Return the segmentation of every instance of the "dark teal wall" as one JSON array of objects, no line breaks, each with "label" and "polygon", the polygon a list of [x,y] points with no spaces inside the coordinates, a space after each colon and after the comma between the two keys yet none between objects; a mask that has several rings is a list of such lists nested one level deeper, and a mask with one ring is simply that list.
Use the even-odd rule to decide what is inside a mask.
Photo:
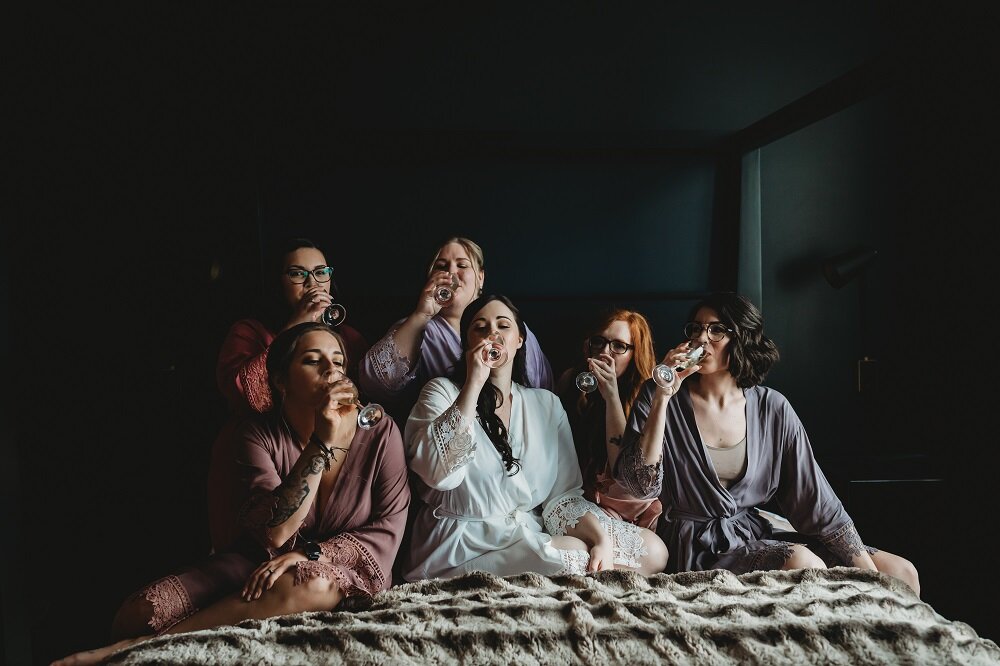
[{"label": "dark teal wall", "polygon": [[518,161],[465,160],[449,164],[411,164],[395,167],[343,167],[291,184],[282,175],[263,183],[262,236],[267,243],[296,232],[312,237],[330,255],[341,291],[351,311],[348,318],[374,342],[395,320],[411,312],[437,244],[447,237],[464,234],[483,246],[486,257],[486,290],[509,294],[520,307],[557,371],[575,360],[583,319],[597,308],[611,304],[636,308],[650,318],[661,353],[681,339],[679,333],[690,299],[665,298],[666,294],[703,292],[709,288],[715,167],[711,157],[674,157],[657,160]]}]

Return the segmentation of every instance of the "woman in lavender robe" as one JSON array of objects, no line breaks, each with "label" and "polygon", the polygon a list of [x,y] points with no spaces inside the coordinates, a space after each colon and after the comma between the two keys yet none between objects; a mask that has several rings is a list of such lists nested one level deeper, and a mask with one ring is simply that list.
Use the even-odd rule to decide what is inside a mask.
[{"label": "woman in lavender robe", "polygon": [[[423,385],[432,378],[447,376],[462,354],[459,325],[466,306],[481,294],[485,278],[484,257],[481,248],[469,239],[457,237],[448,240],[439,249],[430,265],[428,279],[421,293],[415,310],[407,317],[396,322],[385,336],[375,343],[363,358],[359,368],[359,382],[366,395],[384,405],[400,424],[404,424]],[[527,380],[532,387],[552,390],[553,385],[553,370],[530,329],[526,339]],[[437,289],[450,283],[452,274],[459,280],[453,299],[443,306],[435,301],[434,294]]]},{"label": "woman in lavender robe", "polygon": [[[851,519],[816,462],[803,426],[783,394],[759,384],[779,356],[775,344],[763,334],[763,316],[747,298],[731,293],[713,294],[693,307],[685,332],[687,338],[708,344],[705,353],[695,366],[679,371],[666,389],[649,379],[634,404],[615,471],[616,478],[637,497],[659,497],[666,511],[658,530],[670,552],[669,572],[723,568],[738,573],[761,569],[787,569],[847,566],[878,570],[901,579],[919,594],[918,573],[909,560],[864,545]],[[782,537],[755,508],[774,499],[798,534]],[[688,348],[686,342],[667,353],[667,365],[679,366]]]},{"label": "woman in lavender robe", "polygon": [[213,554],[205,562],[156,581],[125,601],[113,622],[112,635],[118,642],[97,650],[78,653],[56,663],[71,664],[98,663],[111,653],[155,635],[193,631],[255,619],[307,611],[332,610],[347,596],[372,595],[390,586],[392,564],[400,543],[410,499],[404,451],[398,427],[387,417],[367,431],[358,427],[356,407],[349,403],[358,393],[343,371],[347,362],[342,339],[325,324],[308,322],[280,333],[269,348],[268,374],[277,405],[270,413],[249,419],[235,434],[228,472],[242,490],[243,506],[239,520],[244,533],[230,551]]}]

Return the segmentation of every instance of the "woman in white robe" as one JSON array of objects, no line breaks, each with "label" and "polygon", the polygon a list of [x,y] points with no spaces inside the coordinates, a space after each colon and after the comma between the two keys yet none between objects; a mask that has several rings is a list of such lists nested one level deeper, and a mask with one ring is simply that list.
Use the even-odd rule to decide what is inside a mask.
[{"label": "woman in white robe", "polygon": [[[549,575],[576,574],[614,568],[630,568],[648,575],[664,570],[667,558],[666,546],[653,532],[610,517],[596,505],[583,499],[582,478],[565,410],[555,393],[518,384],[525,374],[524,346],[525,328],[515,307],[503,296],[485,296],[470,304],[462,316],[461,331],[464,353],[451,378],[436,378],[425,385],[405,427],[406,458],[417,478],[415,491],[423,501],[414,520],[411,547],[402,571],[405,580],[455,576],[476,570],[505,575],[533,572]],[[506,362],[492,369],[483,358],[489,335],[498,333],[509,354]]]}]

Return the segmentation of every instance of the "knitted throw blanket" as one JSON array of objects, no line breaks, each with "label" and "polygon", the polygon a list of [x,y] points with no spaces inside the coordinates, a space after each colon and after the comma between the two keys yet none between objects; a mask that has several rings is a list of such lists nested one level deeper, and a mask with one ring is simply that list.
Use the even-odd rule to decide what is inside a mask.
[{"label": "knitted throw blanket", "polygon": [[478,572],[449,580],[432,580],[398,586],[373,598],[349,598],[339,611],[302,613],[211,630],[155,638],[112,655],[108,664],[310,664],[325,663],[378,664],[744,664],[1000,664],[1000,649],[964,623],[947,620],[917,598],[903,583],[879,573],[846,568],[824,570],[768,571],[737,576],[722,570],[645,577],[630,572],[610,571],[584,577],[528,574],[504,577]]}]

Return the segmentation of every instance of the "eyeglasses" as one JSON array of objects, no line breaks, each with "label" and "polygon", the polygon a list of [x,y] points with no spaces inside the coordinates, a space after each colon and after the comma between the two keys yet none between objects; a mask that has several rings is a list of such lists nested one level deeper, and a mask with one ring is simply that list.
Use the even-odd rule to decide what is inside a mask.
[{"label": "eyeglasses", "polygon": [[709,340],[716,342],[721,341],[726,335],[734,332],[732,329],[719,322],[714,322],[707,324],[701,324],[697,322],[689,322],[684,327],[684,334],[689,339],[694,339],[698,338],[703,330],[707,330]]},{"label": "eyeglasses", "polygon": [[329,266],[322,266],[311,271],[300,268],[293,268],[286,271],[286,275],[293,284],[300,284],[305,283],[307,276],[311,275],[316,282],[327,282],[331,280],[333,268]]},{"label": "eyeglasses", "polygon": [[603,350],[605,346],[610,346],[611,353],[618,354],[623,354],[632,349],[634,349],[634,345],[618,340],[609,340],[600,335],[596,335],[589,338],[588,343],[591,352],[597,352]]}]

